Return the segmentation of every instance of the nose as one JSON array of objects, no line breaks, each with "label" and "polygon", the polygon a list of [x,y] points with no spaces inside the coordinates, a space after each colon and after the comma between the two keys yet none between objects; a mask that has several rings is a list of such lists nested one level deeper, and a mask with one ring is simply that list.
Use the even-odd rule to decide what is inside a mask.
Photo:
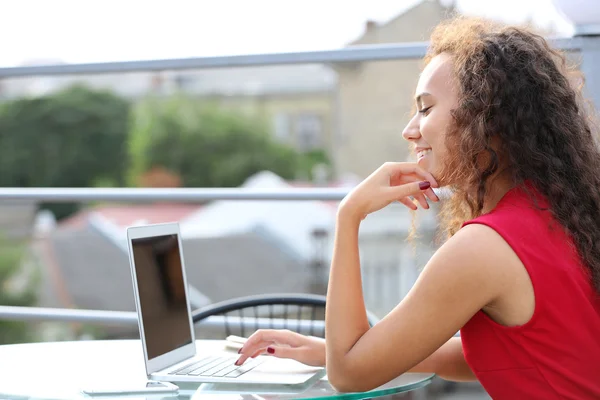
[{"label": "nose", "polygon": [[411,119],[404,129],[402,133],[403,138],[408,141],[411,141],[419,139],[421,137],[418,120],[418,113],[411,118]]}]

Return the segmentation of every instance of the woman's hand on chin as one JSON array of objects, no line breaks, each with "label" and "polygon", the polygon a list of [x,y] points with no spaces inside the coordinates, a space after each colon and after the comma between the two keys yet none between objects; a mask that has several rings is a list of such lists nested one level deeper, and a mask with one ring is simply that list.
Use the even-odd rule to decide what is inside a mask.
[{"label": "woman's hand on chin", "polygon": [[358,185],[342,200],[337,216],[347,218],[364,219],[367,215],[383,208],[393,202],[398,201],[414,211],[418,206],[413,202],[412,197],[425,209],[429,208],[427,198],[435,202],[440,201],[431,188],[439,187],[433,176],[415,163],[401,163],[389,162],[384,164]]}]

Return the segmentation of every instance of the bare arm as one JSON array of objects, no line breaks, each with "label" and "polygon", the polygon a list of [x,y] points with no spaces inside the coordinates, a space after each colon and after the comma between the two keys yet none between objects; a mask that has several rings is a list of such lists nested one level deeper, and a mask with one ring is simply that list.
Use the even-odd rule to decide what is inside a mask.
[{"label": "bare arm", "polygon": [[340,391],[365,391],[376,387],[411,369],[438,373],[442,376],[451,379],[471,378],[459,346],[460,342],[451,338],[475,313],[498,297],[508,279],[502,276],[502,263],[506,261],[505,245],[499,235],[489,228],[481,225],[470,225],[461,230],[434,255],[407,296],[396,308],[374,327],[369,329],[363,300],[358,249],[358,233],[360,218],[340,212],[338,220],[328,293],[326,319],[326,361],[330,383]]},{"label": "bare arm", "polygon": [[[243,363],[247,358],[265,354],[280,358],[288,358],[296,360],[308,365],[326,367],[326,343],[325,339],[304,335],[288,330],[261,329],[252,335],[244,346],[239,362]],[[454,337],[444,344],[431,355],[408,371],[412,372],[433,373],[447,380],[454,381],[471,381],[476,380],[463,355],[461,339]],[[271,352],[266,351],[270,348]]]},{"label": "bare arm", "polygon": [[[463,354],[461,337],[452,337],[431,355],[409,370],[408,372],[419,373],[434,373],[438,376],[446,380],[459,382],[476,381],[476,377],[467,363]],[[326,343],[324,339],[318,339],[322,350],[322,360],[319,365],[325,366]]]},{"label": "bare arm", "polygon": [[454,381],[476,381],[477,379],[465,360],[462,348],[461,337],[454,337],[449,340],[432,354],[408,371],[411,372],[434,373],[445,380]]}]

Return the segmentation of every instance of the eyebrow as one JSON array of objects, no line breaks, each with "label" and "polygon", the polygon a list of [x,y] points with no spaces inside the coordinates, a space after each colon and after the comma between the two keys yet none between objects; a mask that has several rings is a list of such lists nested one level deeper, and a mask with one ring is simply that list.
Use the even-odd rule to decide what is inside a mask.
[{"label": "eyebrow", "polygon": [[423,92],[421,93],[415,97],[415,99],[416,103],[420,103],[423,97],[427,96],[431,96],[431,94],[427,92]]}]

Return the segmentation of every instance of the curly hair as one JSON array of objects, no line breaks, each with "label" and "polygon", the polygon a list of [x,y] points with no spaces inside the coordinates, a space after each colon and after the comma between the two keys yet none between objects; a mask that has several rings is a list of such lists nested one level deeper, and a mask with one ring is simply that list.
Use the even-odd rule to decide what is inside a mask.
[{"label": "curly hair", "polygon": [[581,96],[582,79],[559,51],[552,49],[543,37],[525,28],[504,25],[477,18],[456,17],[440,24],[433,31],[425,63],[443,52],[451,55],[458,89],[458,106],[452,111],[453,125],[448,128],[445,140],[450,156],[441,175],[449,182],[451,196],[441,207],[442,226],[450,237],[457,232],[463,222],[481,215],[489,179],[502,168],[506,170],[515,186],[530,183],[536,191],[545,197],[553,217],[565,230],[587,268],[595,288],[600,294],[600,154],[594,133],[593,113]]}]

